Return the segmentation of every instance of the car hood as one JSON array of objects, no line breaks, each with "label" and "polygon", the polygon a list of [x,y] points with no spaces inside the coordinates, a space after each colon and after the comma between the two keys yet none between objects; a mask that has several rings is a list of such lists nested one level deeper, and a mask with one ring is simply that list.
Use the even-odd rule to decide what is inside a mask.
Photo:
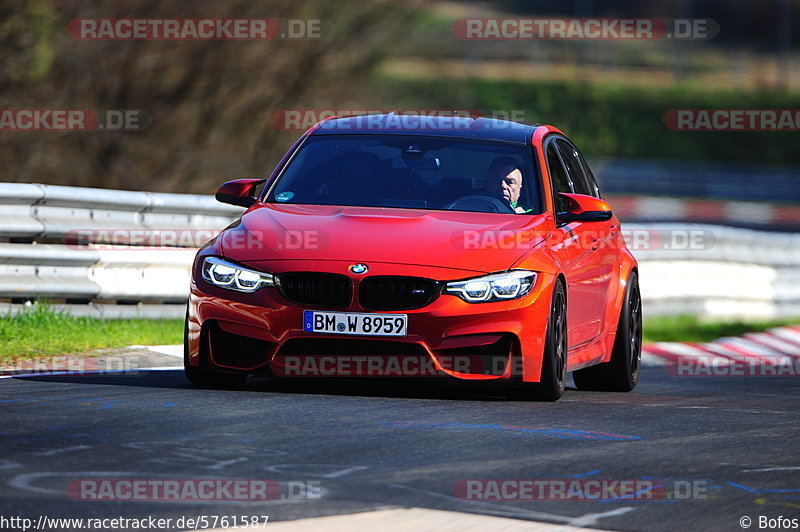
[{"label": "car hood", "polygon": [[332,260],[370,263],[374,262],[433,266],[477,272],[491,272],[510,268],[514,262],[547,237],[545,215],[515,215],[445,211],[310,205],[259,204],[246,212],[241,219],[222,233],[218,241],[225,257],[240,262],[275,260]]}]

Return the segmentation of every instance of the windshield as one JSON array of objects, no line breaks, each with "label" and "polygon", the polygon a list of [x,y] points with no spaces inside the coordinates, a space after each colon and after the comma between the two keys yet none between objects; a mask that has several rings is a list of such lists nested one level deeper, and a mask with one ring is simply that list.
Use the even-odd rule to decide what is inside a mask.
[{"label": "windshield", "polygon": [[351,135],[311,135],[291,161],[269,193],[267,201],[277,203],[354,206],[536,214],[541,212],[540,185],[531,160],[532,147],[507,143],[436,137],[393,135]]}]

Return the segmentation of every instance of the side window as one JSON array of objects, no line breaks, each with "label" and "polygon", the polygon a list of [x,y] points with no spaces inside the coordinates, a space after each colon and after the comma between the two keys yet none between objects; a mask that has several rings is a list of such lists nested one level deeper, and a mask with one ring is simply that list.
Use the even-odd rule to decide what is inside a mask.
[{"label": "side window", "polygon": [[597,182],[588,164],[585,159],[579,151],[578,156],[583,167],[585,172],[585,174],[589,183],[590,189],[594,190],[593,196],[600,198],[601,196]]},{"label": "side window", "polygon": [[574,193],[594,196],[595,194],[586,177],[582,166],[579,160],[577,150],[568,143],[562,139],[558,139],[554,142],[558,143],[560,150],[568,170],[570,179],[573,185]]},{"label": "side window", "polygon": [[549,142],[546,153],[548,168],[554,191],[554,195],[557,212],[563,212],[568,209],[566,200],[560,198],[557,193],[572,193],[572,188],[568,176],[557,150],[555,142]]}]

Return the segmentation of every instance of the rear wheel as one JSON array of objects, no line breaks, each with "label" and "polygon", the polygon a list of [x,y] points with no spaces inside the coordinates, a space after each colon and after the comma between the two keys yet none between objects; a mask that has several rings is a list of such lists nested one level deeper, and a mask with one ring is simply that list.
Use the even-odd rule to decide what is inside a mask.
[{"label": "rear wheel", "polygon": [[557,282],[553,294],[546,336],[541,378],[539,383],[534,384],[534,393],[538,398],[548,401],[556,401],[563,395],[566,381],[567,353],[567,329],[566,296],[564,287],[561,282]]},{"label": "rear wheel", "polygon": [[184,371],[187,378],[193,384],[206,387],[233,388],[237,388],[243,386],[247,378],[246,374],[225,373],[189,365],[188,330],[188,309],[187,312],[184,331]]},{"label": "rear wheel", "polygon": [[637,274],[632,272],[628,281],[611,358],[609,362],[572,372],[576,387],[581,390],[600,391],[614,391],[627,392],[633,390],[638,382],[640,374],[642,331],[641,299]]}]

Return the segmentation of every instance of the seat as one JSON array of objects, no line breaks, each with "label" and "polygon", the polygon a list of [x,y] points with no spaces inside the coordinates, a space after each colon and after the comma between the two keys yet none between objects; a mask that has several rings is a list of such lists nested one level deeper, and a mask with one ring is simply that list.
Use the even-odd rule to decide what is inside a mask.
[{"label": "seat", "polygon": [[326,202],[333,204],[346,204],[369,205],[374,203],[381,191],[380,180],[382,172],[382,167],[377,156],[371,153],[355,152],[346,155],[342,162],[339,177],[330,184],[326,191]]}]

